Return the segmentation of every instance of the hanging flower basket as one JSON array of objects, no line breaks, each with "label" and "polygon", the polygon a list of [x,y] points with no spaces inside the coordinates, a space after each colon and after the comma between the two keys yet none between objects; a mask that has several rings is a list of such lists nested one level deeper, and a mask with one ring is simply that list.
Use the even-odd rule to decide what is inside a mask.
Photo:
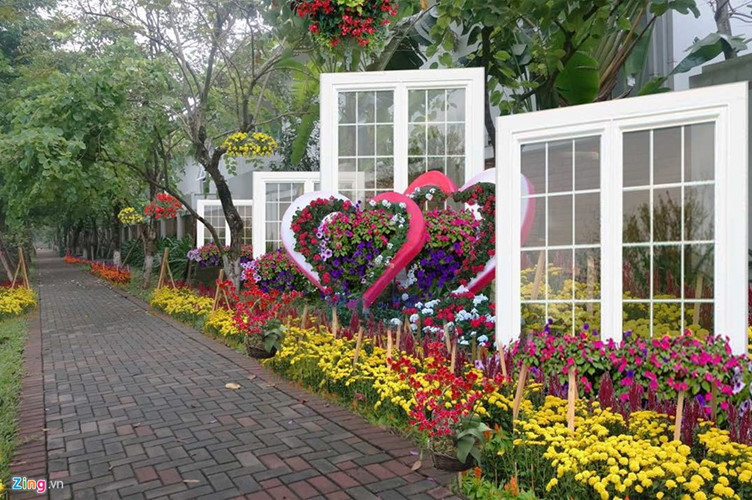
[{"label": "hanging flower basket", "polygon": [[376,39],[382,37],[386,27],[397,13],[398,4],[393,0],[296,0],[292,5],[294,11],[302,18],[308,21],[308,29],[324,46],[335,47],[342,41],[353,41],[362,47],[368,46]]},{"label": "hanging flower basket", "polygon": [[178,211],[182,208],[182,204],[174,197],[166,193],[158,193],[155,199],[144,208],[144,214],[156,220],[165,219],[172,219],[177,217]]}]

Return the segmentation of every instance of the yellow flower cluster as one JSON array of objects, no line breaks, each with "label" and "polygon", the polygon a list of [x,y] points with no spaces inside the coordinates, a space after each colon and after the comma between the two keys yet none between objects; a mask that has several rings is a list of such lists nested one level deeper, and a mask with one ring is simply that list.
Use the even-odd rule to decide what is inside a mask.
[{"label": "yellow flower cluster", "polygon": [[155,308],[180,319],[192,322],[203,318],[207,316],[211,313],[213,302],[212,298],[200,296],[191,290],[186,288],[177,288],[164,287],[155,290],[150,301],[150,305]]},{"label": "yellow flower cluster", "polygon": [[248,133],[244,132],[237,132],[227,137],[222,146],[228,156],[239,157],[259,157],[272,155],[276,149],[278,145],[274,138],[265,133],[259,132]]},{"label": "yellow flower cluster", "polygon": [[142,215],[136,211],[133,207],[126,207],[121,210],[118,214],[118,218],[122,224],[127,225],[132,225],[141,223],[144,220]]},{"label": "yellow flower cluster", "polygon": [[670,421],[666,415],[645,411],[632,414],[628,433],[621,415],[598,408],[596,403],[589,413],[585,402],[578,402],[575,433],[568,431],[566,424],[566,401],[549,395],[541,408],[528,413],[519,423],[515,446],[542,446],[545,450],[543,455],[555,470],[555,477],[549,480],[546,489],[558,498],[557,493],[572,496],[566,485],[577,484],[586,487],[589,495],[600,499],[649,498],[705,499],[712,498],[752,498],[752,447],[731,442],[727,433],[705,422],[701,427],[699,438],[704,458],[699,461],[691,456],[689,446],[669,439]]},{"label": "yellow flower cluster", "polygon": [[237,340],[242,340],[242,334],[236,327],[233,319],[233,315],[232,311],[222,308],[218,308],[218,309],[210,313],[204,324],[204,331],[220,336],[228,338],[233,338]]},{"label": "yellow flower cluster", "polygon": [[14,288],[0,288],[0,319],[18,316],[32,309],[36,306],[36,296],[33,290],[22,287]]}]

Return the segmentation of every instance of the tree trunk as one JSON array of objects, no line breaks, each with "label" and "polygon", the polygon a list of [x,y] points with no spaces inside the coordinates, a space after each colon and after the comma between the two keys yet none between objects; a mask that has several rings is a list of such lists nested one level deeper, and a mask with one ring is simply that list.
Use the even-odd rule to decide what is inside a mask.
[{"label": "tree trunk", "polygon": [[[729,4],[730,0],[718,0],[716,11],[714,16],[718,32],[729,37],[732,36],[730,21],[730,13]],[[724,56],[726,60],[737,57],[735,51],[726,45],[724,45]]]},{"label": "tree trunk", "polygon": [[[211,177],[217,190],[218,197],[221,202],[226,220],[230,229],[231,240],[229,252],[222,252],[225,274],[238,290],[240,284],[241,274],[240,257],[241,253],[243,229],[243,221],[232,199],[232,195],[228,185],[219,168],[219,164],[224,151],[220,149],[215,150],[210,156],[204,145],[197,149],[197,159]],[[222,248],[222,242],[215,242],[219,248]]]},{"label": "tree trunk", "polygon": [[157,249],[156,244],[156,234],[155,221],[150,221],[142,224],[142,231],[144,242],[144,261],[142,285],[141,284],[142,289],[148,289],[150,286],[152,272],[154,264],[154,257]]},{"label": "tree trunk", "polygon": [[113,264],[118,267],[122,266],[121,257],[121,235],[122,225],[118,217],[120,211],[119,206],[116,205],[113,209],[112,232]]},{"label": "tree trunk", "polygon": [[[484,94],[484,112],[485,124],[488,136],[489,142],[494,152],[495,152],[496,139],[496,131],[494,121],[491,114],[490,98],[490,94],[487,90]],[[485,70],[486,78],[488,78],[491,62],[491,53],[490,38],[492,27],[485,27],[481,29],[482,41],[482,63]]]}]

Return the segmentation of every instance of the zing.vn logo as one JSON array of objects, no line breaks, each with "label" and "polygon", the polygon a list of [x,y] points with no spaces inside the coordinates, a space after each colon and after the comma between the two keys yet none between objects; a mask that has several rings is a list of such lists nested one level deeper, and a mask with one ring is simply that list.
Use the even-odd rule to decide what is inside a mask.
[{"label": "zing.vn logo", "polygon": [[48,481],[43,479],[34,480],[36,479],[29,479],[25,477],[12,477],[11,490],[32,491],[41,494],[46,492],[48,488],[51,489],[63,488],[63,480]]}]

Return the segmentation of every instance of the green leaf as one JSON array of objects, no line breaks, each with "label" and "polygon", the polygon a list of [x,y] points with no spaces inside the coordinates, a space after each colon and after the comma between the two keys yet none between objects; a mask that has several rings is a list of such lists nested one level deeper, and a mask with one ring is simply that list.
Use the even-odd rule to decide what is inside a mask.
[{"label": "green leaf", "polygon": [[597,95],[600,87],[600,83],[598,67],[598,61],[585,52],[579,51],[571,57],[564,68],[559,74],[556,79],[556,88],[561,98],[571,105],[588,103],[593,102]]},{"label": "green leaf", "polygon": [[475,445],[475,440],[470,436],[464,436],[458,440],[456,445],[457,457],[460,462],[464,463],[467,459],[468,456]]}]

